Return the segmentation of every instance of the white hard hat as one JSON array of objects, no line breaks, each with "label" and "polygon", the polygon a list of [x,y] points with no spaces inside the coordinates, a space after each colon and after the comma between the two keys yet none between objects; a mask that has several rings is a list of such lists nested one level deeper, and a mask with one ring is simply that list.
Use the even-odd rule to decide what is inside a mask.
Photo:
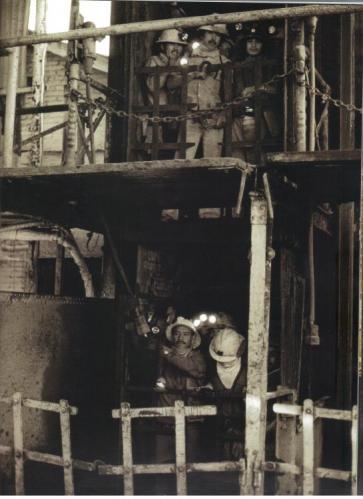
[{"label": "white hard hat", "polygon": [[242,355],[242,346],[245,340],[243,336],[238,334],[234,329],[229,328],[225,328],[217,332],[217,333],[213,338],[209,346],[209,351],[212,358],[218,362],[232,362]]},{"label": "white hard hat", "polygon": [[179,30],[175,29],[167,29],[163,31],[162,32],[156,42],[157,43],[174,43],[183,45],[187,45],[187,42],[182,39],[181,37],[182,33]]},{"label": "white hard hat", "polygon": [[200,26],[198,29],[200,30],[218,33],[218,34],[226,36],[228,36],[228,32],[227,29],[226,24],[216,24],[212,25],[208,25]]},{"label": "white hard hat", "polygon": [[173,329],[178,326],[184,326],[190,329],[193,333],[192,348],[195,349],[199,346],[201,342],[201,338],[199,333],[195,327],[192,321],[189,320],[179,316],[180,317],[177,317],[176,321],[168,326],[166,330],[166,336],[168,340],[172,342],[173,341],[172,334]]}]

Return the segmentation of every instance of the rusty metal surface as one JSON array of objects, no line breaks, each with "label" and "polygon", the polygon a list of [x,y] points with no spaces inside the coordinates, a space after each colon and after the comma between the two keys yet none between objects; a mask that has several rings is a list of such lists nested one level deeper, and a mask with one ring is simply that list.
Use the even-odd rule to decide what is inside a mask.
[{"label": "rusty metal surface", "polygon": [[[61,399],[67,399],[70,404],[79,408],[79,415],[71,418],[72,432],[76,444],[75,455],[83,450],[76,443],[86,441],[87,437],[86,433],[102,420],[110,419],[111,409],[114,405],[115,359],[116,350],[113,301],[106,300],[53,297],[8,293],[0,293],[0,397],[6,397],[20,391],[25,397],[57,403]],[[58,415],[25,407],[23,407],[24,446],[30,450],[60,451],[61,442]],[[12,445],[12,406],[0,403],[0,444],[5,445]],[[83,424],[88,419],[87,428]]]}]

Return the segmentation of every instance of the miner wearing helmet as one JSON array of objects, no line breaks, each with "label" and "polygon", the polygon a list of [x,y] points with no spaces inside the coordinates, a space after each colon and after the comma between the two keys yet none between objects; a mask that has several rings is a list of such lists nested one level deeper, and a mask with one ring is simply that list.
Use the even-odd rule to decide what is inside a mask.
[{"label": "miner wearing helmet", "polygon": [[[192,43],[192,50],[188,60],[188,65],[198,67],[197,71],[188,72],[188,83],[187,87],[188,103],[192,105],[192,110],[206,110],[216,108],[222,101],[222,70],[210,71],[210,65],[219,65],[227,63],[229,59],[220,53],[219,47],[221,40],[229,35],[225,24],[204,25],[199,28],[199,40]],[[186,158],[191,159],[195,157],[199,145],[202,141],[204,157],[220,157],[221,155],[225,117],[223,112],[215,112],[209,117],[192,118],[187,120],[186,127],[186,142],[194,144],[186,149]],[[168,81],[169,88],[175,88],[181,85],[182,80],[180,75],[174,75]],[[180,158],[180,154],[177,150],[175,157]]]},{"label": "miner wearing helmet", "polygon": [[[231,151],[233,156],[252,161],[255,159],[243,151],[243,143],[252,144],[257,140],[257,132],[255,114],[257,98],[261,106],[261,122],[260,139],[267,138],[276,139],[281,134],[281,125],[278,117],[277,100],[277,90],[275,84],[267,83],[273,75],[272,67],[265,55],[265,50],[269,38],[275,35],[276,30],[275,26],[262,26],[255,23],[245,28],[242,34],[242,43],[241,52],[245,51],[244,66],[235,71],[234,77],[235,97],[245,97],[243,105],[237,109],[235,118],[232,127],[232,142],[242,142],[242,147],[234,147]],[[256,88],[255,76],[257,64],[261,69],[261,86]]]},{"label": "miner wearing helmet", "polygon": [[[158,54],[151,56],[146,62],[146,67],[162,67],[179,65],[181,57],[187,46],[187,42],[183,38],[183,33],[176,29],[167,29],[161,32],[155,43],[159,50]],[[167,81],[170,75],[168,72],[161,72],[159,78],[159,105],[164,105],[177,103],[177,96],[175,91],[167,87]],[[154,76],[150,75],[146,79],[147,103],[152,106],[154,102]],[[152,143],[152,127],[145,124],[143,135],[146,135],[146,143]],[[162,141],[162,126],[159,129],[159,140]]]},{"label": "miner wearing helmet", "polygon": [[[246,365],[244,357],[245,349],[245,338],[234,329],[228,327],[218,331],[211,341],[209,348],[209,352],[211,356],[216,362],[214,375],[212,376],[211,383],[216,394],[223,394],[218,405],[218,439],[220,458],[227,459],[240,459],[244,451],[244,417],[245,411],[244,394],[246,387]],[[240,394],[241,398],[227,398],[228,394]]]},{"label": "miner wearing helmet", "polygon": [[[164,407],[173,407],[176,400],[184,400],[186,405],[192,405],[197,403],[196,398],[185,392],[194,389],[203,384],[206,372],[206,365],[203,357],[198,350],[201,340],[200,335],[191,321],[182,317],[177,317],[176,321],[168,326],[166,330],[166,338],[171,346],[164,344],[160,346],[160,354],[163,360],[161,374],[156,384],[159,389],[158,398],[158,405]],[[175,458],[175,431],[173,418],[161,418],[158,424],[156,439],[156,457],[158,462],[172,462]],[[187,455],[189,460],[197,459],[200,419],[191,417],[187,421]],[[176,393],[168,393],[169,390]]]}]

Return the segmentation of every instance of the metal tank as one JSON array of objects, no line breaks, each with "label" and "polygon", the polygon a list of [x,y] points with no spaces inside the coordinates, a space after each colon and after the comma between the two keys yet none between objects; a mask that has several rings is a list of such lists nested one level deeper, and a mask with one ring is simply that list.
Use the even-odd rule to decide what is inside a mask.
[{"label": "metal tank", "polygon": [[[15,392],[21,392],[24,397],[39,400],[57,402],[62,398],[79,408],[79,414],[71,419],[73,454],[75,458],[91,459],[104,458],[104,449],[118,448],[113,434],[111,412],[117,402],[116,371],[116,360],[117,350],[114,301],[105,299],[89,299],[7,293],[0,293],[0,397],[10,396]],[[59,415],[23,407],[24,449],[39,450],[61,454],[60,441]],[[0,445],[12,445],[12,407],[0,402]],[[2,458],[0,471],[8,473],[9,461]]]}]

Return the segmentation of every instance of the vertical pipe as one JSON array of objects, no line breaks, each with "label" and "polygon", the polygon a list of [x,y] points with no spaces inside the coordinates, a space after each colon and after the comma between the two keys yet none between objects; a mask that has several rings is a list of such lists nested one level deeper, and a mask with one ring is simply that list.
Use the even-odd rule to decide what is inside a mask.
[{"label": "vertical pipe", "polygon": [[309,94],[309,141],[308,143],[309,151],[315,151],[316,135],[316,120],[315,116],[316,112],[316,97],[314,92],[316,87],[315,62],[315,36],[317,25],[318,18],[314,16],[307,19],[308,34],[308,38],[310,57],[310,82],[311,88]]},{"label": "vertical pipe", "polygon": [[122,438],[123,469],[124,495],[134,495],[133,472],[133,466],[132,443],[131,423],[130,404],[128,403],[121,403],[121,416]]},{"label": "vertical pipe", "polygon": [[54,295],[56,296],[60,296],[61,294],[62,288],[62,284],[64,256],[65,250],[64,252],[64,247],[61,245],[57,244],[56,251],[55,267],[54,290]]},{"label": "vertical pipe", "polygon": [[5,113],[5,126],[4,137],[3,160],[3,167],[8,168],[13,166],[13,156],[14,138],[15,122],[16,100],[18,81],[18,75],[20,56],[20,48],[16,47],[11,50],[9,69],[7,83]]},{"label": "vertical pipe", "polygon": [[294,93],[294,121],[295,143],[295,149],[298,151],[306,151],[306,77],[305,73],[306,53],[306,49],[304,43],[304,21],[300,19],[296,21],[296,26],[293,52],[295,64],[296,73]]},{"label": "vertical pipe", "polygon": [[[363,464],[363,153],[361,159],[360,182],[360,204],[359,227],[359,289],[358,312],[358,324],[357,371],[357,389],[358,411],[358,457],[357,455],[358,464],[357,468],[362,470]],[[363,495],[363,477],[361,472],[357,477],[358,481],[358,494]],[[361,135],[361,144],[363,144],[363,128],[362,126]],[[363,100],[363,80],[362,82],[361,94]]]},{"label": "vertical pipe", "polygon": [[[33,106],[39,106],[43,105],[44,95],[44,79],[45,65],[47,45],[45,44],[33,45],[33,73],[32,77],[33,93]],[[37,0],[36,6],[36,10],[35,33],[46,33],[46,27],[47,0]],[[31,158],[31,166],[39,167],[41,165],[43,140],[40,138],[32,141]],[[43,129],[43,114],[34,114],[32,118],[31,130],[33,135],[40,133]]]},{"label": "vertical pipe", "polygon": [[353,496],[358,494],[357,484],[358,472],[358,416],[357,407],[355,404],[352,409],[352,415],[351,438],[351,447],[352,445],[351,454],[351,492]]},{"label": "vertical pipe", "polygon": [[314,408],[313,401],[309,399],[304,401],[302,418],[303,424],[303,495],[314,495]]},{"label": "vertical pipe", "polygon": [[13,395],[13,434],[15,465],[15,491],[16,495],[25,495],[24,482],[24,460],[23,437],[23,429],[22,406],[22,394],[18,392]]},{"label": "vertical pipe", "polygon": [[179,400],[175,402],[175,439],[176,461],[176,471],[177,491],[177,495],[187,495],[186,463],[186,438],[185,415],[184,401]]},{"label": "vertical pipe", "polygon": [[65,154],[65,166],[70,167],[76,167],[77,151],[77,140],[78,126],[77,119],[77,104],[72,95],[72,90],[78,90],[79,69],[79,65],[76,61],[70,65],[69,76],[69,93],[70,91],[69,99],[68,122],[66,129]]},{"label": "vertical pipe", "polygon": [[267,388],[268,331],[266,327],[266,285],[267,267],[266,263],[267,231],[267,203],[263,196],[255,192],[251,192],[251,251],[249,321],[248,330],[249,343],[248,348],[248,360],[246,406],[246,423],[245,452],[247,461],[245,494],[250,495],[263,493],[263,475],[259,483],[255,483],[255,470],[259,468],[264,459],[265,447],[265,429],[266,425],[265,400]]},{"label": "vertical pipe", "polygon": [[64,485],[65,495],[74,495],[73,465],[72,459],[71,448],[70,420],[70,408],[67,400],[60,400],[60,421],[61,433],[62,453],[64,472]]}]

